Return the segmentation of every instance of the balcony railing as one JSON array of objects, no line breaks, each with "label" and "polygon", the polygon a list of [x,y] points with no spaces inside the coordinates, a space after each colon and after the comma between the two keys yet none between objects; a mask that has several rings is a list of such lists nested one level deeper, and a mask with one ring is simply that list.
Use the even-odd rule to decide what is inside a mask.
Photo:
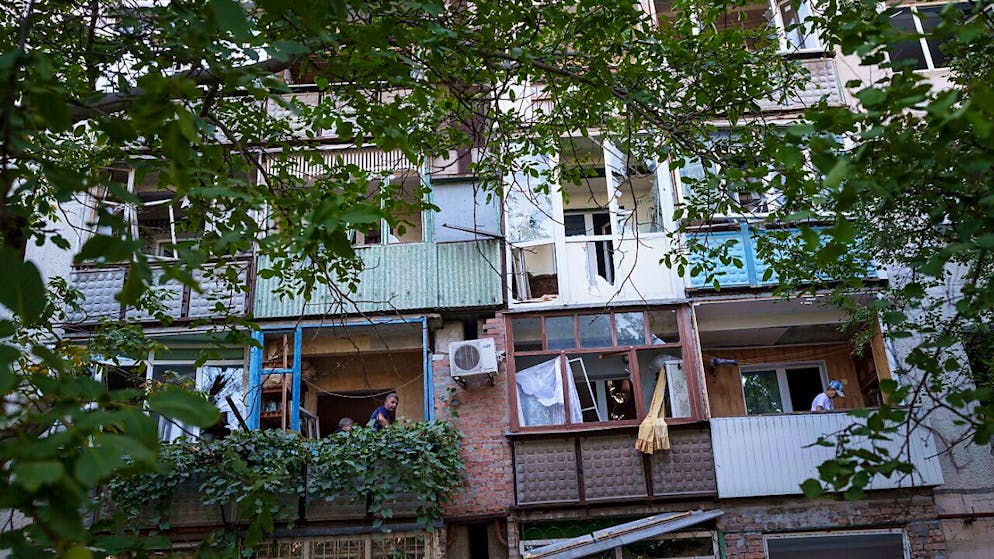
[{"label": "balcony railing", "polygon": [[524,438],[514,441],[514,456],[516,497],[518,505],[576,504],[617,501],[655,497],[701,496],[715,494],[715,478],[710,436],[707,428],[683,427],[670,429],[671,450],[645,455],[635,450],[635,433],[579,434],[537,438]]},{"label": "balcony railing", "polygon": [[760,108],[767,111],[784,110],[798,110],[814,105],[823,98],[831,105],[841,105],[844,100],[835,60],[830,58],[799,59],[796,62],[809,72],[809,79],[802,90],[788,93],[784,102],[779,99],[768,99],[759,101]]},{"label": "balcony railing", "polygon": [[[844,413],[805,413],[710,419],[719,498],[801,494],[800,484],[807,479],[819,477],[818,466],[825,461],[835,457],[835,447],[809,446],[824,435],[832,435],[853,424],[857,419]],[[941,468],[936,455],[938,451],[933,435],[925,429],[918,429],[911,433],[908,442],[910,459],[916,468],[915,474],[905,476],[895,473],[890,479],[879,475],[872,480],[867,489],[874,490],[937,485],[944,483]],[[875,444],[887,448],[891,456],[898,456],[903,441],[877,442]],[[870,449],[869,442],[855,440],[850,443]]]},{"label": "balcony railing", "polygon": [[[244,289],[236,289],[224,281],[212,276],[214,270],[210,265],[193,273],[195,278],[202,288],[200,292],[171,279],[160,286],[159,280],[162,276],[161,267],[153,264],[153,279],[150,288],[151,294],[164,308],[164,313],[174,319],[200,319],[247,312],[246,304],[248,300]],[[129,264],[116,265],[88,265],[73,269],[70,274],[70,284],[82,294],[81,311],[69,316],[69,321],[75,323],[94,323],[104,318],[149,321],[155,317],[149,312],[122,305],[115,297],[122,289],[129,270]],[[243,281],[247,279],[251,259],[245,256],[224,265],[235,267]]]},{"label": "balcony railing", "polygon": [[[468,308],[497,306],[503,302],[499,242],[495,240],[446,243],[418,243],[370,246],[356,249],[366,266],[360,274],[357,293],[349,293],[347,287],[318,285],[308,301],[302,296],[281,299],[275,292],[280,282],[277,278],[257,278],[254,310],[256,318],[268,318],[335,313],[360,313],[402,310]],[[267,269],[269,261],[261,257],[258,269]],[[346,293],[344,297],[337,292],[335,287]]]},{"label": "balcony railing", "polygon": [[[777,284],[779,280],[775,270],[768,279],[763,279],[770,266],[769,262],[757,256],[756,240],[747,226],[732,231],[713,231],[694,233],[688,236],[698,239],[707,248],[714,248],[730,242],[728,250],[728,256],[741,262],[741,268],[732,260],[727,265],[717,261],[713,270],[714,276],[722,288],[735,287],[763,287]],[[694,289],[708,289],[714,286],[703,273],[689,278],[688,287]],[[871,262],[865,265],[863,278],[874,279],[880,277],[877,268]],[[696,253],[691,255],[691,262],[701,262],[704,256]],[[766,231],[760,231],[759,236],[770,234]],[[791,229],[790,234],[797,234],[799,230]]]}]

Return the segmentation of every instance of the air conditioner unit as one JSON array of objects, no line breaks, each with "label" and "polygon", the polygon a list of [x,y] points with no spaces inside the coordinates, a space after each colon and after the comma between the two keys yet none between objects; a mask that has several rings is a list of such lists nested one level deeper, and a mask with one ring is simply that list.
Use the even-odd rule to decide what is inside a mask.
[{"label": "air conditioner unit", "polygon": [[453,378],[459,380],[469,376],[484,374],[491,376],[498,371],[497,356],[493,339],[485,338],[473,340],[449,343],[450,373]]}]

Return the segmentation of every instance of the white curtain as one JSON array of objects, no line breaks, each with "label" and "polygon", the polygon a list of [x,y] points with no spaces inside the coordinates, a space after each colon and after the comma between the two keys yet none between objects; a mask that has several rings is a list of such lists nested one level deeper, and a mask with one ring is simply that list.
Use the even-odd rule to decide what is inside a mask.
[{"label": "white curtain", "polygon": [[[516,372],[515,376],[517,388],[519,424],[523,426],[556,425],[565,423],[565,410],[560,358],[556,357],[550,360]],[[570,405],[570,415],[572,423],[582,423],[582,412],[576,386],[571,375],[567,375],[567,389]]]}]

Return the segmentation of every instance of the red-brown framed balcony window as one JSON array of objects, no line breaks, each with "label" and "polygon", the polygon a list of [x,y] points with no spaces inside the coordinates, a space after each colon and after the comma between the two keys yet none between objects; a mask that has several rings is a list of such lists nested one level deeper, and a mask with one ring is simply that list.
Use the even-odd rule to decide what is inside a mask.
[{"label": "red-brown framed balcony window", "polygon": [[650,309],[616,310],[609,312],[594,310],[562,313],[508,315],[506,320],[510,351],[511,421],[513,431],[596,429],[637,425],[646,416],[660,380],[666,379],[662,389],[668,421],[675,423],[695,421],[703,417],[697,378],[697,365],[693,349],[688,307],[661,307]]}]

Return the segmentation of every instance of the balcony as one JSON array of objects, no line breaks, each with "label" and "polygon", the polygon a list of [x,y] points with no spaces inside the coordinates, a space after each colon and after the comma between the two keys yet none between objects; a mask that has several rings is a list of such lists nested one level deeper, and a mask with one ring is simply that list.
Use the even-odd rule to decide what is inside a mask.
[{"label": "balcony", "polygon": [[[219,270],[220,265],[208,265],[193,274],[203,290],[199,292],[174,280],[170,280],[160,286],[159,280],[162,276],[161,266],[153,265],[153,279],[150,289],[153,295],[165,308],[165,314],[174,319],[206,319],[231,314],[242,314],[248,311],[246,307],[248,300],[245,290],[235,289],[222,280],[212,277],[212,271]],[[81,311],[69,316],[69,323],[90,324],[105,318],[134,320],[142,322],[155,320],[151,313],[122,305],[115,297],[122,290],[129,268],[129,264],[114,265],[87,265],[74,268],[70,274],[70,284],[82,293]],[[224,265],[235,267],[240,277],[247,278],[251,260],[245,256]]]},{"label": "balcony", "polygon": [[519,506],[566,505],[632,500],[643,501],[649,497],[712,496],[716,493],[714,467],[709,430],[705,427],[683,426],[670,428],[671,450],[644,455],[635,450],[635,432],[588,433],[569,435],[523,437],[513,442],[516,499]]},{"label": "balcony", "polygon": [[[809,446],[822,436],[835,433],[860,420],[843,413],[801,413],[795,414],[721,418],[710,419],[719,499],[724,498],[801,494],[800,484],[808,478],[818,478],[818,464],[835,457],[835,447]],[[878,476],[872,480],[867,489],[875,490],[939,485],[944,482],[937,454],[938,450],[933,435],[924,429],[918,429],[911,434],[908,440],[910,459],[916,468],[915,474],[905,477],[896,474],[889,478]],[[888,449],[892,456],[898,456],[903,441],[884,442],[876,440],[875,444]],[[854,443],[868,449],[873,445],[865,441],[859,441]]]},{"label": "balcony", "polygon": [[[739,229],[728,231],[712,231],[692,233],[690,237],[699,239],[707,249],[720,246],[729,242],[728,257],[741,261],[741,268],[733,262],[726,264],[715,262],[714,274],[722,289],[727,288],[760,288],[775,285],[779,282],[776,272],[764,280],[765,275],[770,266],[768,262],[757,256],[756,245],[757,241],[747,226],[743,224]],[[706,282],[706,273],[688,278],[688,289],[713,289],[713,282]],[[865,279],[877,279],[881,276],[873,263],[868,263],[865,268]],[[701,262],[705,256],[696,253],[690,255],[691,264]],[[766,231],[759,231],[760,236],[770,234]],[[798,233],[798,229],[790,229],[791,233]]]},{"label": "balcony", "polygon": [[802,90],[788,94],[783,102],[778,99],[765,99],[758,102],[761,109],[765,111],[788,110],[801,110],[814,105],[823,98],[831,105],[843,105],[844,99],[835,60],[831,58],[808,58],[795,61],[808,72],[808,81]]},{"label": "balcony", "polygon": [[[444,243],[416,243],[369,246],[356,249],[366,268],[359,274],[358,291],[344,298],[328,286],[318,285],[308,301],[301,295],[282,299],[275,293],[280,281],[276,278],[257,278],[254,309],[256,318],[272,318],[333,313],[366,313],[373,312],[486,307],[498,306],[503,302],[500,249],[498,240]],[[258,269],[265,269],[270,265],[268,259],[260,258]],[[348,292],[346,285],[337,285],[344,292]]]}]

